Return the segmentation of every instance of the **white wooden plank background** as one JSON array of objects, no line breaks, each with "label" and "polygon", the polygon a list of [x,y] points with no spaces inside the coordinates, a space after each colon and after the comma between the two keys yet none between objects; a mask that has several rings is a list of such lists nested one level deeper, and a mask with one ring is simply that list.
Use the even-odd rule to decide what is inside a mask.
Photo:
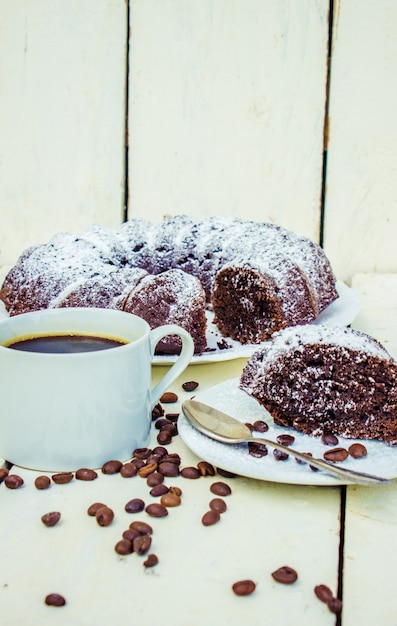
[{"label": "white wooden plank background", "polygon": [[0,264],[11,264],[23,249],[32,244],[48,240],[55,233],[64,230],[79,231],[95,222],[111,226],[119,224],[122,220],[124,199],[124,137],[126,45],[127,40],[126,5],[123,0],[4,0],[0,1]]}]

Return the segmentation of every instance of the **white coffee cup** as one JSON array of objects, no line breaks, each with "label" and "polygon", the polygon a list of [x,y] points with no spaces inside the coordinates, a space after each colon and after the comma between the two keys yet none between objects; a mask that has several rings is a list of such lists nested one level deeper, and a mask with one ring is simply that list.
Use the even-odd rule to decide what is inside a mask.
[{"label": "white coffee cup", "polygon": [[[114,310],[90,308],[61,308],[34,312],[6,318],[0,322],[0,456],[16,465],[42,471],[72,471],[82,467],[99,468],[107,461],[113,459],[124,461],[130,458],[134,449],[144,446],[148,439],[152,420],[151,411],[163,393],[188,365],[194,350],[192,338],[186,330],[174,325],[167,325],[151,330],[146,321],[132,314]],[[109,349],[71,354],[54,354],[20,351],[6,346],[18,338],[42,335],[68,334],[68,333],[121,338],[126,344]],[[182,341],[182,350],[176,361],[155,387],[151,390],[151,365],[156,345],[161,338],[170,334],[179,336]]]}]

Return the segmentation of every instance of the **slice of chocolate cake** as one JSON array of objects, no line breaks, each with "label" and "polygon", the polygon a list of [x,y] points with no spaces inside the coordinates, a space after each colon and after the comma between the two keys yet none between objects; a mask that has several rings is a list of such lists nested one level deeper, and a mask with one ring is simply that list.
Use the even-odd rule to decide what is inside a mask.
[{"label": "slice of chocolate cake", "polygon": [[397,444],[397,363],[373,337],[348,328],[334,328],[312,325],[305,325],[285,329],[274,334],[271,340],[253,355],[244,368],[239,386],[266,408],[274,418],[275,423],[317,436],[330,433],[349,438],[376,439],[383,440],[390,444]]}]

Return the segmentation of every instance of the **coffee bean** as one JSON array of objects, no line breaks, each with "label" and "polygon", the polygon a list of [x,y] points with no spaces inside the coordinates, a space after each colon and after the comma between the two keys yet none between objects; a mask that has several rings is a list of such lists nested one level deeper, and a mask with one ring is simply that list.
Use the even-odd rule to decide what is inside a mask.
[{"label": "coffee bean", "polygon": [[148,455],[145,459],[141,458],[135,458],[130,461],[131,464],[136,468],[137,472],[143,467],[144,467],[146,463],[145,464],[146,459],[147,458],[149,457],[151,453],[149,451]]},{"label": "coffee bean", "polygon": [[170,421],[176,425],[177,420],[178,421],[180,414],[181,413],[166,413],[165,415],[166,419]]},{"label": "coffee bean", "polygon": [[41,517],[41,521],[43,522],[45,526],[50,527],[54,526],[60,521],[61,517],[61,513],[53,511],[45,514]]},{"label": "coffee bean", "polygon": [[330,433],[324,433],[321,439],[323,444],[326,445],[334,446],[338,444],[338,439],[334,434]]},{"label": "coffee bean", "polygon": [[232,585],[232,589],[235,594],[239,596],[246,596],[251,594],[255,591],[256,587],[256,583],[251,580],[247,579],[248,580],[241,580],[236,582]]},{"label": "coffee bean", "polygon": [[170,493],[166,493],[168,494],[165,494],[161,497],[160,502],[163,506],[168,507],[175,507],[180,505],[181,504],[181,500],[180,496]]},{"label": "coffee bean", "polygon": [[171,443],[172,439],[172,434],[166,430],[160,430],[160,431],[157,436],[157,442],[162,445],[167,445]]},{"label": "coffee bean", "polygon": [[[164,420],[164,422],[159,429],[160,433],[164,431],[168,432],[171,436],[176,436],[178,433],[178,429],[176,424],[171,421],[167,419],[168,420]],[[168,445],[166,444],[161,444],[164,445]]]},{"label": "coffee bean", "polygon": [[146,513],[151,516],[154,517],[161,518],[159,517],[164,517],[168,515],[168,511],[166,507],[159,503],[152,503],[148,505],[147,505],[145,509]]},{"label": "coffee bean", "polygon": [[189,466],[183,468],[180,473],[181,476],[188,479],[197,479],[201,477],[202,475],[198,468],[193,466]]},{"label": "coffee bean", "polygon": [[261,420],[256,420],[252,425],[254,430],[261,433],[267,432],[269,428],[268,424],[265,421]]},{"label": "coffee bean", "polygon": [[215,474],[215,469],[213,465],[205,461],[200,461],[197,465],[197,467],[199,471],[202,476],[214,476]]},{"label": "coffee bean", "polygon": [[63,472],[52,475],[52,480],[57,484],[65,484],[73,480],[74,476],[75,475],[71,472]]},{"label": "coffee bean", "polygon": [[114,518],[114,514],[113,510],[106,506],[105,506],[98,509],[95,515],[97,523],[101,526],[105,527],[110,525],[112,522]]},{"label": "coffee bean", "polygon": [[223,499],[219,498],[215,498],[210,501],[209,506],[211,510],[215,511],[220,514],[224,513],[227,509],[227,505],[225,501]]},{"label": "coffee bean", "polygon": [[37,477],[34,482],[35,486],[38,490],[44,490],[50,487],[51,482],[49,477],[45,475],[43,475]]},{"label": "coffee bean", "polygon": [[336,462],[341,462],[345,460],[348,456],[349,454],[347,450],[339,447],[340,448],[334,448],[330,450],[327,450],[323,455],[324,459],[329,461]]},{"label": "coffee bean", "polygon": [[145,554],[149,551],[151,546],[152,540],[150,535],[146,534],[147,535],[141,535],[134,539],[133,544],[133,551],[140,555],[144,555]]},{"label": "coffee bean", "polygon": [[138,472],[139,476],[143,478],[147,478],[148,476],[156,471],[158,467],[157,463],[151,463],[145,465],[138,470]]},{"label": "coffee bean", "polygon": [[343,605],[342,601],[339,598],[333,597],[327,601],[327,605],[330,611],[335,614],[338,614],[342,611]]},{"label": "coffee bean", "polygon": [[280,583],[285,584],[292,584],[297,580],[298,576],[297,572],[292,568],[288,566],[283,566],[271,573],[274,580]]},{"label": "coffee bean", "polygon": [[91,516],[96,516],[97,511],[101,508],[105,507],[106,509],[106,505],[104,503],[96,502],[89,506],[89,507],[87,510],[88,515]]},{"label": "coffee bean", "polygon": [[182,491],[179,487],[175,486],[171,486],[169,489],[169,492],[180,497],[182,495]]},{"label": "coffee bean", "polygon": [[153,530],[151,526],[145,522],[138,520],[140,521],[135,521],[130,524],[129,528],[133,530],[135,530],[141,535],[152,534]]},{"label": "coffee bean", "polygon": [[59,607],[63,606],[67,603],[66,602],[65,598],[61,595],[56,593],[52,593],[48,595],[47,595],[45,599],[45,603],[50,606],[54,606]]},{"label": "coffee bean", "polygon": [[220,513],[216,511],[211,509],[204,514],[201,520],[204,526],[208,526],[213,525],[220,521]]},{"label": "coffee bean", "polygon": [[115,546],[115,550],[118,554],[123,555],[127,555],[132,553],[133,551],[133,543],[129,540],[125,538],[123,538],[117,542]]},{"label": "coffee bean", "polygon": [[246,422],[245,425],[250,431],[252,434],[254,431],[254,425],[248,422]]},{"label": "coffee bean", "polygon": [[124,508],[127,513],[136,513],[140,512],[144,510],[145,504],[143,500],[139,498],[135,498],[126,503],[126,504]]},{"label": "coffee bean", "polygon": [[162,446],[157,446],[153,449],[153,453],[157,454],[158,455],[162,458],[166,455],[168,454],[168,449]]},{"label": "coffee bean", "polygon": [[278,443],[283,444],[281,445],[289,446],[293,444],[295,440],[295,437],[289,434],[280,434],[282,435],[278,435],[276,439],[277,439]]},{"label": "coffee bean", "polygon": [[194,391],[199,385],[199,383],[194,381],[187,381],[182,384],[182,388],[186,391]]},{"label": "coffee bean", "polygon": [[353,443],[355,444],[350,445],[348,449],[349,454],[354,458],[361,458],[366,456],[367,455],[367,451],[366,447],[362,444],[358,443]]},{"label": "coffee bean", "polygon": [[147,477],[147,481],[146,482],[148,486],[153,487],[160,484],[164,482],[164,475],[157,471],[152,473]]},{"label": "coffee bean", "polygon": [[9,469],[7,468],[0,468],[0,484],[2,483],[9,474]]},{"label": "coffee bean", "polygon": [[173,422],[168,419],[164,417],[159,419],[155,422],[155,426],[156,430],[161,430],[167,426],[168,425],[173,426]]},{"label": "coffee bean", "polygon": [[289,459],[289,454],[281,450],[275,449],[273,451],[273,455],[276,460],[279,461],[285,461]]},{"label": "coffee bean", "polygon": [[119,473],[121,469],[123,464],[120,461],[116,460],[110,460],[103,464],[101,470],[103,474],[114,474]]},{"label": "coffee bean", "polygon": [[173,463],[178,466],[180,466],[181,462],[181,458],[179,454],[175,453],[169,453],[162,458],[162,462],[168,462]]},{"label": "coffee bean", "polygon": [[135,464],[134,464],[130,462],[125,464],[121,467],[120,471],[120,475],[125,478],[135,477],[138,471],[138,470]]},{"label": "coffee bean", "polygon": [[158,405],[157,403],[152,411],[152,420],[155,420],[164,415],[164,410],[162,406],[158,403]]},{"label": "coffee bean", "polygon": [[98,476],[98,474],[96,471],[89,468],[81,468],[76,471],[76,472],[75,476],[77,480],[86,481],[91,481],[95,480]]},{"label": "coffee bean", "polygon": [[122,534],[123,539],[125,539],[131,542],[131,544],[132,544],[135,538],[139,536],[140,536],[140,534],[138,530],[132,528],[128,528],[130,529],[125,530]]},{"label": "coffee bean", "polygon": [[19,475],[13,474],[9,474],[4,478],[4,483],[7,488],[15,490],[23,486],[24,484],[24,480]]},{"label": "coffee bean", "polygon": [[223,482],[214,482],[210,487],[210,491],[216,495],[221,496],[227,496],[231,494],[232,492],[230,486]]},{"label": "coffee bean", "polygon": [[157,565],[158,563],[158,557],[154,554],[150,554],[147,559],[143,562],[143,565],[146,567],[152,567]]},{"label": "coffee bean", "polygon": [[323,584],[319,584],[321,585],[317,585],[314,589],[314,592],[318,599],[326,604],[330,598],[331,599],[333,596],[331,589],[327,586]]},{"label": "coffee bean", "polygon": [[152,449],[145,447],[141,448],[138,448],[133,451],[133,456],[137,459],[145,459],[152,453]]},{"label": "coffee bean", "polygon": [[174,403],[178,401],[178,397],[176,393],[172,392],[164,392],[160,399],[161,404],[162,403]]},{"label": "coffee bean", "polygon": [[179,475],[179,469],[178,465],[172,462],[168,461],[168,462],[164,461],[158,466],[158,471],[162,474],[167,477],[175,477]]},{"label": "coffee bean", "polygon": [[266,445],[261,443],[252,442],[248,442],[248,449],[249,455],[253,456],[255,458],[261,458],[267,455],[268,454],[268,450]]},{"label": "coffee bean", "polygon": [[149,493],[150,493],[151,496],[155,497],[159,497],[169,493],[169,488],[161,482],[160,484],[153,486]]}]

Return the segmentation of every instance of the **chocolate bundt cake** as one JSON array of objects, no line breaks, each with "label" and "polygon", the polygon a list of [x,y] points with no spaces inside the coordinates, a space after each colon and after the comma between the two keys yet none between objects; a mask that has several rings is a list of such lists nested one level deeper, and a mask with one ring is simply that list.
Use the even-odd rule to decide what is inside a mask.
[{"label": "chocolate bundt cake", "polygon": [[[51,307],[74,306],[93,306],[122,308],[145,318],[152,327],[167,323],[178,323],[192,334],[196,353],[202,353],[206,346],[205,332],[206,325],[205,308],[213,309],[215,322],[223,335],[244,343],[261,343],[282,327],[311,322],[338,296],[331,267],[321,248],[306,238],[271,224],[251,222],[229,217],[212,217],[201,220],[186,216],[177,216],[157,225],[142,219],[131,219],[116,230],[106,229],[95,225],[78,237],[65,233],[58,234],[49,243],[33,246],[23,253],[4,281],[0,295],[10,315]],[[162,346],[167,352],[175,348],[172,341]]]},{"label": "chocolate bundt cake", "polygon": [[245,366],[240,381],[240,388],[253,397],[270,412],[276,424],[295,428],[304,433],[317,436],[330,433],[348,438],[379,439],[395,445],[397,441],[397,363],[388,353],[383,346],[370,336],[348,328],[332,328],[319,325],[304,325],[275,332],[270,341],[252,356]]}]

